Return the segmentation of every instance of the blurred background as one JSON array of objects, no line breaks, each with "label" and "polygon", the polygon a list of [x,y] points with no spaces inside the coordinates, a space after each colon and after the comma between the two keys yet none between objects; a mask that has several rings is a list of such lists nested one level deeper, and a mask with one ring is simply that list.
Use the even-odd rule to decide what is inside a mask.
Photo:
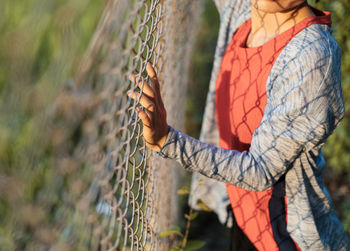
[{"label": "blurred background", "polygon": [[[79,194],[85,189],[83,183],[72,171],[80,167],[76,162],[61,158],[62,163],[68,160],[71,170],[58,169],[53,154],[54,149],[63,144],[67,150],[74,146],[74,140],[66,140],[75,132],[66,133],[72,129],[68,123],[64,124],[54,122],[55,128],[50,125],[47,114],[51,113],[54,101],[63,86],[70,86],[82,56],[85,52],[105,6],[105,0],[84,1],[78,0],[26,0],[20,1],[2,0],[0,10],[0,146],[0,250],[40,250],[36,247],[23,245],[36,240],[48,244],[53,243],[58,236],[52,224],[65,217],[66,208],[72,208],[71,199],[76,200],[76,194],[67,195],[62,192],[67,184],[73,184],[70,180],[74,180],[75,191]],[[68,172],[74,175],[67,179]],[[66,99],[66,105],[71,100]],[[77,112],[74,117],[80,117]]]},{"label": "blurred background", "polygon": [[[42,200],[54,204],[61,200],[53,193],[38,194],[44,179],[49,183],[55,183],[55,173],[50,173],[46,167],[52,164],[50,146],[59,143],[60,137],[47,138],[36,121],[52,102],[63,85],[69,85],[75,74],[80,61],[89,43],[106,3],[106,0],[20,0],[2,0],[0,11],[0,211],[0,247],[11,245],[10,236],[24,234],[9,227],[8,211],[17,210],[13,206],[20,193],[27,201]],[[342,51],[342,82],[346,106],[346,115],[334,134],[328,139],[324,151],[328,165],[325,171],[325,181],[334,201],[334,205],[348,234],[350,233],[350,72],[350,2],[346,0],[322,0],[317,3],[312,1],[309,3],[320,9],[331,11],[333,23],[334,35]],[[219,17],[212,0],[201,0],[205,2],[192,59],[186,106],[185,132],[198,139],[200,131],[219,25]],[[201,212],[193,222],[190,231],[190,238],[203,240],[208,244],[201,250],[222,250],[229,244],[229,231],[219,223],[215,215],[209,212]],[[44,213],[25,206],[18,214],[28,215],[28,222],[33,225]],[[30,165],[39,155],[41,159],[39,167],[33,172],[17,171],[24,167]],[[182,195],[179,206],[184,213],[188,212],[187,197]],[[183,184],[190,184],[190,174],[183,177]],[[186,221],[180,217],[179,225],[183,227]],[[31,180],[30,185],[23,184],[23,180]],[[30,236],[21,236],[17,238],[30,238]],[[49,147],[36,147],[40,145],[46,145]],[[30,158],[26,157],[30,152]]]}]

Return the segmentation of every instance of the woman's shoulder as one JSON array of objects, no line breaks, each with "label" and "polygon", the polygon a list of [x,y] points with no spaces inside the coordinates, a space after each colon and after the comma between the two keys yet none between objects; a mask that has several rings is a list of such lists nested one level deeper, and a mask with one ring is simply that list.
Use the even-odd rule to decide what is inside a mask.
[{"label": "woman's shoulder", "polygon": [[340,49],[335,39],[332,34],[332,30],[329,26],[321,24],[312,24],[301,31],[292,38],[281,52],[275,62],[270,73],[269,79],[272,85],[282,82],[285,85],[291,85],[291,89],[296,84],[294,80],[298,80],[298,82],[302,84],[302,80],[313,73],[318,73],[327,77],[327,75],[334,75],[336,82],[340,82],[340,75],[341,53]]},{"label": "woman's shoulder", "polygon": [[278,106],[287,109],[296,105],[296,103],[302,103],[306,110],[312,106],[318,110],[331,110],[335,117],[336,124],[344,116],[344,103],[341,85],[341,76],[340,72],[341,58],[341,51],[335,39],[332,34],[332,30],[329,26],[320,24],[313,24],[304,29],[293,38],[280,53],[270,73],[267,84],[267,94],[269,102],[271,106]]},{"label": "woman's shoulder", "polygon": [[285,63],[286,63],[290,60],[303,62],[303,66],[306,61],[315,60],[314,62],[316,63],[323,59],[325,63],[331,60],[335,63],[337,62],[340,64],[341,51],[335,39],[332,34],[332,28],[326,25],[322,24],[312,24],[301,31],[289,42],[280,55]]}]

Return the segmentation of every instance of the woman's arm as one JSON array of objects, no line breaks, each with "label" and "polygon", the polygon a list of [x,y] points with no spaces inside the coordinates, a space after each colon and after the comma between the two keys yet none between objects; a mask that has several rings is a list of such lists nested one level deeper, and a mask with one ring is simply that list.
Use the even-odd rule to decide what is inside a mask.
[{"label": "woman's arm", "polygon": [[[272,86],[268,90],[268,99],[263,119],[260,125],[254,132],[249,152],[241,152],[219,148],[199,141],[171,128],[165,144],[161,150],[160,155],[175,159],[188,169],[199,172],[206,176],[250,190],[265,190],[269,188],[292,166],[294,161],[303,151],[307,151],[314,147],[319,147],[333,131],[340,120],[344,115],[344,105],[340,82],[340,51],[334,39],[320,37],[309,43],[293,43],[285,48],[284,55],[280,56],[274,71],[276,75],[271,75]],[[312,29],[306,32],[310,36],[314,35]]]},{"label": "woman's arm", "polygon": [[332,132],[344,114],[344,105],[340,82],[340,51],[332,36],[320,36],[311,41],[304,41],[310,36],[314,38],[317,34],[310,27],[298,35],[299,39],[287,45],[275,63],[269,80],[270,84],[267,88],[267,102],[264,115],[260,125],[254,132],[249,152],[241,152],[223,149],[194,139],[171,127],[159,154],[164,157],[176,159],[188,170],[196,171],[206,176],[250,190],[267,190],[292,166],[294,161],[303,151],[307,151],[315,147],[320,147],[325,140]]}]

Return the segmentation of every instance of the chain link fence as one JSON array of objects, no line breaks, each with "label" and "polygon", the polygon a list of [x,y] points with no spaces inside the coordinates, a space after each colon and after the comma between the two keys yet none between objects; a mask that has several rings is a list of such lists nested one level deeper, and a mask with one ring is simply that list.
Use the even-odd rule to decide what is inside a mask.
[{"label": "chain link fence", "polygon": [[[137,117],[135,109],[138,104],[127,97],[126,92],[130,90],[136,90],[136,86],[127,79],[131,73],[146,79],[145,69],[146,63],[151,62],[159,74],[162,95],[168,112],[168,123],[178,128],[183,128],[184,106],[188,72],[192,47],[202,5],[199,0],[183,1],[161,0],[112,0],[107,2],[103,15],[77,73],[74,81],[68,82],[60,89],[53,104],[42,113],[35,115],[32,123],[34,140],[19,157],[19,163],[14,163],[15,172],[1,174],[2,201],[8,205],[3,215],[3,233],[1,233],[1,249],[12,250],[169,250],[171,243],[168,238],[159,239],[158,234],[172,227],[177,220],[178,206],[176,195],[178,184],[178,172],[173,163],[161,159],[146,149],[142,136],[142,124]],[[27,196],[28,189],[33,196]],[[58,68],[56,74],[60,73]]]}]

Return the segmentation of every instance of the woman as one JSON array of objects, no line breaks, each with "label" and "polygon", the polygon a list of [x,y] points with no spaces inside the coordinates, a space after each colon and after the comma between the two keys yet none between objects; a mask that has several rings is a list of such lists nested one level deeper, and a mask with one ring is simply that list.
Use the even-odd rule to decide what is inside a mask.
[{"label": "woman", "polygon": [[[145,84],[140,102],[144,109],[138,109],[138,114],[143,123],[143,135],[147,146],[163,157],[176,159],[188,170],[199,172],[208,177],[225,183],[236,222],[256,248],[262,250],[350,250],[350,245],[344,230],[332,206],[331,199],[323,183],[322,171],[325,165],[321,149],[326,139],[333,131],[344,115],[344,105],[340,81],[340,49],[331,34],[331,21],[329,13],[320,11],[309,6],[305,0],[218,0],[216,3],[220,13],[221,25],[201,136],[202,142],[194,139],[168,125],[166,121],[166,112],[161,98],[156,74],[151,65],[146,65],[151,84]],[[139,98],[137,93],[128,93],[133,99]],[[217,138],[220,147],[214,146]],[[132,76],[132,81],[139,82]]]}]

